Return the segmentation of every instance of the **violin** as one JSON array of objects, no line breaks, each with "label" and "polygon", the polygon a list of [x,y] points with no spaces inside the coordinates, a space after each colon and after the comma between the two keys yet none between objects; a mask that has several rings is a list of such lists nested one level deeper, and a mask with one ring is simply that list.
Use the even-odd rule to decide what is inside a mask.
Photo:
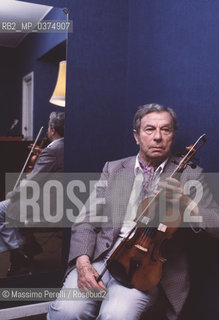
[{"label": "violin", "polygon": [[[49,140],[48,136],[46,135],[42,140],[39,146],[37,146],[35,145],[34,149],[32,151],[33,153],[31,157],[30,158],[28,165],[27,175],[29,175],[32,171],[39,156],[43,148],[48,144]],[[28,148],[32,149],[32,145],[31,145]]]},{"label": "violin", "polygon": [[[177,230],[181,222],[181,215],[178,208],[173,208],[172,204],[165,203],[165,217],[164,221],[160,221],[158,214],[160,209],[158,200],[162,193],[166,193],[161,189],[154,197],[144,199],[140,205],[137,213],[136,224],[130,231],[113,252],[106,262],[106,266],[96,281],[100,281],[107,268],[114,278],[127,287],[131,288],[135,288],[143,292],[151,289],[159,283],[162,275],[162,268],[163,264],[166,260],[161,253],[161,247],[165,240],[171,239],[173,235]],[[206,142],[205,133],[194,143],[196,144],[190,146],[187,153],[182,159],[170,177],[171,178],[177,178],[178,173],[181,173],[188,165],[192,165],[190,161],[205,142]],[[174,219],[166,219],[166,217],[174,217]],[[145,219],[148,221],[145,228]]]}]

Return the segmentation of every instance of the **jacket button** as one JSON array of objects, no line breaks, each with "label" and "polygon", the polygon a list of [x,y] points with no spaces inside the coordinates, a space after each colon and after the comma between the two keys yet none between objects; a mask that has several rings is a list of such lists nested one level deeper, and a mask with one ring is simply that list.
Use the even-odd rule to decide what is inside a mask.
[{"label": "jacket button", "polygon": [[106,246],[108,249],[110,245],[107,241]]}]

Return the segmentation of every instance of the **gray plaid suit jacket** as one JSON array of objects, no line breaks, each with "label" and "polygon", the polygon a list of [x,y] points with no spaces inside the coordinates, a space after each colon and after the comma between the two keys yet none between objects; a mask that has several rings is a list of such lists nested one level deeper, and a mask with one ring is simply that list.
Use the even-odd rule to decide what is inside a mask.
[{"label": "gray plaid suit jacket", "polygon": [[[89,256],[91,261],[95,261],[109,251],[117,239],[126,211],[134,181],[134,169],[136,156],[106,163],[103,170],[101,178],[107,181],[107,187],[98,187],[98,195],[105,198],[105,204],[99,205],[96,209],[91,206],[87,206],[86,218],[81,222],[73,225],[72,230],[69,258],[69,267],[68,272],[74,267],[76,258],[81,255],[85,254]],[[185,227],[177,231],[168,243],[167,250],[167,261],[164,265],[162,278],[160,284],[163,289],[171,307],[168,313],[168,318],[172,320],[177,318],[187,297],[189,290],[188,263],[186,253]],[[199,212],[203,219],[202,223],[198,223],[198,227],[202,228],[218,237],[218,232],[216,227],[219,227],[219,210],[217,204],[215,203],[202,174],[202,169],[198,166],[195,170],[188,166],[181,175],[180,180],[183,185],[192,177],[200,181],[203,187],[203,196],[199,204]],[[169,176],[177,166],[172,161],[178,159],[171,157],[168,161],[165,167],[162,179]],[[96,225],[92,224],[89,218],[94,214],[100,215],[108,217],[108,222],[101,225]],[[92,194],[90,198],[90,203],[92,203]]]}]

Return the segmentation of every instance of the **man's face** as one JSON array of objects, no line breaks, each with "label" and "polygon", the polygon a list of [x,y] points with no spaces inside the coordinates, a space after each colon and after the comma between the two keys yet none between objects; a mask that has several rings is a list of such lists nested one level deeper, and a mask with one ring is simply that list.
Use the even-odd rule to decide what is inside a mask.
[{"label": "man's face", "polygon": [[172,117],[169,113],[165,111],[166,112],[152,112],[142,117],[141,121],[139,135],[134,129],[134,135],[136,142],[140,148],[140,155],[145,162],[149,165],[151,163],[164,161],[169,155],[174,138],[174,133]]}]

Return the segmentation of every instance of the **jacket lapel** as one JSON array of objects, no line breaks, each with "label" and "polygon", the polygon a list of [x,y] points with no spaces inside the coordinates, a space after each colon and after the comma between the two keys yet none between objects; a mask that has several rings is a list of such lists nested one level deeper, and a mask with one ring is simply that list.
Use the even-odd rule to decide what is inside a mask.
[{"label": "jacket lapel", "polygon": [[112,201],[110,201],[112,208],[111,207],[113,226],[116,230],[118,228],[120,229],[124,219],[126,212],[129,200],[133,185],[135,176],[134,175],[134,171],[135,161],[136,157],[132,157],[121,161],[121,166],[117,168],[114,172],[111,182],[110,195]]},{"label": "jacket lapel", "polygon": [[179,162],[179,158],[171,156],[168,160],[163,172],[161,175],[161,180],[165,180],[166,178],[171,176],[171,175],[174,171],[177,165],[174,161]]}]

